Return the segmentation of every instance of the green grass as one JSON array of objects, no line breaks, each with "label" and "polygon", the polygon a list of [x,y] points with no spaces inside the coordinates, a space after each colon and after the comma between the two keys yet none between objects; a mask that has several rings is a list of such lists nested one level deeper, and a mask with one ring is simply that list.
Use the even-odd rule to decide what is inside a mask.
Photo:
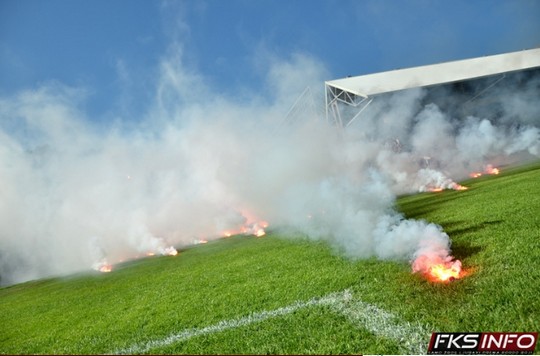
[{"label": "green grass", "polygon": [[[398,207],[408,217],[436,222],[451,236],[453,252],[470,272],[470,276],[449,284],[433,284],[411,273],[407,262],[368,260],[352,261],[335,254],[325,243],[308,241],[302,237],[292,238],[274,233],[263,238],[233,237],[190,248],[173,257],[154,257],[123,264],[109,274],[91,273],[29,282],[0,289],[0,353],[106,353],[149,341],[162,339],[173,333],[192,328],[200,328],[266,310],[272,310],[348,288],[360,299],[395,314],[405,321],[417,321],[437,331],[540,331],[540,162],[493,176],[462,182],[471,189],[461,192],[449,191],[401,197],[397,203]],[[240,327],[197,337],[148,350],[153,353],[397,353],[403,351],[396,341],[375,335],[325,306],[313,306],[282,316]]]}]

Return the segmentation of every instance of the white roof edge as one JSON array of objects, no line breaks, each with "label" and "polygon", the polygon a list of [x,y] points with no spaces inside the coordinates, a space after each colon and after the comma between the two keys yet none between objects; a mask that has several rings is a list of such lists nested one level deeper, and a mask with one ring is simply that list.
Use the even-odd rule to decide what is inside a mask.
[{"label": "white roof edge", "polygon": [[540,48],[535,48],[520,51],[453,61],[376,73],[327,81],[325,84],[363,97],[406,89],[454,82],[509,72],[540,67]]}]

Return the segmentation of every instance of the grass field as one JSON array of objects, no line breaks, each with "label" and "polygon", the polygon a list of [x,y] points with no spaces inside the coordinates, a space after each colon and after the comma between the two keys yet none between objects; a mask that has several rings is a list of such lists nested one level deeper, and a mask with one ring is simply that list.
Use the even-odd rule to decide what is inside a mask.
[{"label": "grass field", "polygon": [[349,260],[336,255],[325,243],[271,233],[262,238],[238,236],[192,247],[173,257],[153,257],[122,264],[109,274],[92,273],[29,282],[0,289],[0,353],[331,353],[408,353],[425,352],[431,331],[540,331],[540,162],[526,166],[504,171],[499,175],[462,182],[471,189],[461,192],[449,191],[408,196],[398,199],[398,208],[411,218],[423,219],[440,224],[452,239],[453,253],[470,273],[466,278],[447,284],[433,284],[410,272],[407,261]]}]

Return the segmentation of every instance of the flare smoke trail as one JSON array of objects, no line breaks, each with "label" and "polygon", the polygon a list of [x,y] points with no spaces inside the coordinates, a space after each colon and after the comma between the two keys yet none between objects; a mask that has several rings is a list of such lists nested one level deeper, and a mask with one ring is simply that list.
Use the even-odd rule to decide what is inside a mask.
[{"label": "flare smoke trail", "polygon": [[496,120],[480,112],[468,117],[451,116],[435,104],[423,103],[426,93],[422,90],[409,90],[372,105],[360,121],[344,132],[338,131],[307,111],[294,125],[278,127],[289,107],[306,86],[316,89],[330,76],[319,62],[305,55],[296,55],[287,61],[275,61],[268,71],[267,86],[274,91],[270,96],[254,96],[243,102],[213,92],[201,76],[182,67],[180,56],[174,55],[162,60],[154,101],[150,110],[128,126],[119,121],[106,127],[92,123],[81,109],[84,99],[84,92],[56,84],[0,98],[0,274],[2,284],[10,284],[50,275],[59,275],[87,269],[105,257],[113,260],[148,251],[160,252],[168,246],[190,244],[194,238],[218,238],[224,230],[238,228],[251,216],[269,221],[272,227],[288,227],[304,232],[312,238],[327,240],[346,255],[355,258],[374,256],[384,259],[411,259],[424,254],[433,254],[443,259],[448,258],[450,239],[438,225],[404,218],[392,208],[396,194],[417,191],[429,185],[447,185],[486,164],[529,158],[540,153],[540,119],[537,94],[514,95],[511,101],[503,101],[503,114]]}]

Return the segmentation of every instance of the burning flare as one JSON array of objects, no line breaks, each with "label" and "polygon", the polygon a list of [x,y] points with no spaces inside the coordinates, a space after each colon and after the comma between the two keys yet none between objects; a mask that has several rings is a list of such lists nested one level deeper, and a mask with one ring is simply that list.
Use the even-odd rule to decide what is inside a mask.
[{"label": "burning flare", "polygon": [[223,231],[222,236],[225,237],[230,237],[234,235],[244,234],[245,235],[252,235],[257,237],[261,237],[267,234],[264,229],[268,227],[268,222],[264,221],[258,221],[253,223],[249,223],[242,226],[237,230],[229,230]]},{"label": "burning flare", "polygon": [[469,174],[470,177],[472,178],[476,178],[480,177],[484,174],[494,175],[498,175],[500,173],[500,169],[493,166],[494,165],[489,164],[485,166],[483,173],[481,172],[474,172]]},{"label": "burning flare", "polygon": [[418,171],[417,176],[418,192],[440,192],[447,189],[456,190],[461,191],[469,189],[455,182],[444,174],[434,169],[425,168]]},{"label": "burning flare", "polygon": [[[93,269],[100,272],[107,273],[111,272],[113,269],[113,264],[109,263],[106,258],[102,258],[102,259],[92,265]],[[142,254],[138,254],[126,259],[122,258],[113,263],[114,264],[123,262],[127,260],[133,260],[145,257],[155,256],[156,252],[152,251],[149,251],[141,255]],[[176,256],[179,252],[172,246],[164,248],[159,248],[159,253],[164,256]]]},{"label": "burning flare", "polygon": [[94,263],[95,264],[91,267],[95,270],[104,273],[108,273],[112,271],[113,267],[113,266],[106,261],[106,259],[103,259],[98,262]]},{"label": "burning flare", "polygon": [[456,183],[452,183],[452,184],[445,188],[441,187],[430,187],[426,188],[427,191],[432,192],[440,192],[446,189],[448,189],[460,191],[466,190],[469,188]]},{"label": "burning flare", "polygon": [[107,264],[108,265],[104,265],[98,269],[100,270],[98,271],[105,273],[111,272],[113,267],[112,266]]},{"label": "burning flare", "polygon": [[[239,234],[252,235],[260,238],[266,234],[265,230],[268,226],[268,222],[256,218],[251,214],[247,212],[243,212],[242,214],[245,218],[246,222],[236,230],[227,230],[222,232],[222,237],[228,237]],[[160,238],[156,238],[152,237],[150,246],[146,248],[146,252],[132,256],[126,260],[132,260],[152,256],[159,254],[165,256],[176,256],[179,252],[172,246],[166,247],[165,242]],[[98,262],[94,263],[92,267],[94,270],[106,273],[113,271],[113,264],[108,263],[105,258],[101,258]],[[206,244],[208,240],[201,238],[197,238],[192,241],[193,244]],[[115,263],[120,263],[127,259],[122,258]]]},{"label": "burning flare", "polygon": [[175,256],[179,253],[178,252],[173,246],[170,246],[161,251],[159,252],[163,255],[171,256]]},{"label": "burning flare", "polygon": [[432,188],[428,188],[426,189],[430,192],[440,192],[444,190],[445,189],[450,189],[460,191],[466,190],[469,188],[456,183],[452,183],[452,184],[447,187],[449,188],[437,187]]},{"label": "burning flare", "polygon": [[488,164],[485,169],[485,172],[486,174],[497,175],[501,172],[500,171],[499,169],[494,167],[490,164]]},{"label": "burning flare", "polygon": [[461,261],[453,258],[451,255],[444,259],[438,256],[433,256],[421,255],[413,262],[412,267],[413,273],[421,273],[429,280],[433,282],[441,282],[445,283],[454,281],[455,279],[459,279],[465,276],[465,273],[462,269]]}]

